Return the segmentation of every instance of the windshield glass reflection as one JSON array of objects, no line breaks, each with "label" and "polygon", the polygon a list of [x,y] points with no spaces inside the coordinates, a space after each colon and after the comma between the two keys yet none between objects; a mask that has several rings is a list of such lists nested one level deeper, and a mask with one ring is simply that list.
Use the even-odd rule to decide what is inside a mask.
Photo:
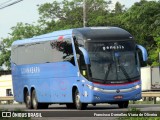
[{"label": "windshield glass reflection", "polygon": [[91,64],[90,70],[91,68],[92,78],[94,79],[98,79],[107,83],[107,81],[119,81],[123,80],[128,81],[132,81],[133,78],[138,77],[139,77],[139,61],[137,61],[138,59],[136,58],[137,56],[135,52],[135,48],[134,44],[130,41],[123,41],[119,42],[103,42],[99,43],[93,42],[88,42],[86,46],[88,50]]}]

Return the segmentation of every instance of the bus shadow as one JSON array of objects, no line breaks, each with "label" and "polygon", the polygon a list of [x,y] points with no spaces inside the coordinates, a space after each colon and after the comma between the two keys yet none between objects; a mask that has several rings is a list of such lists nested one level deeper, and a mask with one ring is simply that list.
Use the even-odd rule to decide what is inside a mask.
[{"label": "bus shadow", "polygon": [[[121,109],[116,105],[108,105],[104,106],[106,105],[100,106],[99,105],[95,106],[90,105],[85,109],[88,110],[108,110],[106,109],[111,110],[111,109],[115,110],[116,109]],[[65,106],[60,106],[62,105],[56,106],[51,105],[51,107],[50,105],[48,109],[51,110],[63,110],[61,109],[66,110],[74,110],[74,111],[77,109],[70,109]]]}]

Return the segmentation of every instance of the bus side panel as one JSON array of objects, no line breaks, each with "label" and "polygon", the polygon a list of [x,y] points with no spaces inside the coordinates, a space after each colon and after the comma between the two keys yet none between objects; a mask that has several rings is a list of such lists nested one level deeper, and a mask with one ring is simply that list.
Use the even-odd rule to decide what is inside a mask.
[{"label": "bus side panel", "polygon": [[22,65],[14,67],[13,74],[13,83],[14,91],[15,95],[16,101],[22,102],[23,100],[23,92],[24,86],[28,86],[30,92],[32,87],[36,90],[37,96],[39,102],[72,102],[72,86],[74,82],[78,79],[77,76],[77,68],[69,62],[57,62],[55,63],[36,64],[28,65]]},{"label": "bus side panel", "polygon": [[23,95],[24,84],[24,80],[21,78],[20,74],[17,73],[19,73],[18,66],[14,65],[16,64],[11,63],[12,73],[12,77],[13,91],[15,101],[20,102],[24,102]]},{"label": "bus side panel", "polygon": [[77,78],[78,77],[68,77],[66,78],[54,78],[53,82],[52,80],[51,83],[51,89],[52,93],[51,91],[52,100],[53,102],[62,103],[67,103],[72,102],[72,87],[74,82],[75,84],[75,82]]},{"label": "bus side panel", "polygon": [[[42,90],[41,89],[42,87],[38,85],[41,83],[37,84],[37,90],[39,90],[38,95],[39,102],[46,102],[46,100],[50,102],[58,102],[56,103],[71,102],[72,100],[72,85],[76,79],[77,77],[77,68],[69,62],[58,62],[56,63],[50,63],[45,65],[40,68],[41,70],[41,75],[40,79],[42,79],[42,81],[45,81],[43,85],[46,85],[44,86],[43,87],[45,92],[44,93],[44,94],[48,94],[48,97],[46,97],[43,95],[41,93]],[[48,100],[46,99],[51,98]]]},{"label": "bus side panel", "polygon": [[23,88],[24,84],[22,79],[21,81],[18,77],[12,76],[13,89],[14,97],[15,101],[20,102],[24,102],[23,95]]}]

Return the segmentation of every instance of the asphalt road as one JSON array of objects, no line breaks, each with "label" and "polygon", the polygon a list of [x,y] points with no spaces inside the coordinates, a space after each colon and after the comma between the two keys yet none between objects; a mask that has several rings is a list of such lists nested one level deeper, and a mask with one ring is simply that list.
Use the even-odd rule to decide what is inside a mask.
[{"label": "asphalt road", "polygon": [[[118,105],[102,104],[97,104],[96,106],[90,105],[89,105],[85,111],[103,111],[101,110],[110,111],[127,111],[129,109],[136,108],[141,110],[139,111],[160,111],[160,104],[129,104],[129,107],[125,109],[120,109],[119,110]],[[52,104],[54,105],[50,105],[48,109],[41,109],[37,111],[77,111],[74,109],[67,109],[65,105]],[[8,105],[0,105],[0,109],[4,109],[13,110],[18,109],[26,111],[28,111],[28,108],[27,110],[24,104],[10,104]],[[34,111],[36,111],[35,109]]]},{"label": "asphalt road", "polygon": [[[119,109],[118,106],[119,105],[100,104],[98,104],[95,106],[89,105],[86,110],[81,111],[79,110],[71,109],[67,109],[65,105],[58,105],[56,104],[50,105],[48,109],[32,110],[33,111],[26,109],[26,108],[24,104],[12,104],[10,105],[0,105],[0,109],[7,109],[8,111],[19,110],[30,112],[41,113],[47,113],[48,116],[52,116],[52,118],[50,117],[46,117],[42,116],[42,118],[33,118],[36,119],[44,119],[44,118],[48,120],[74,120],[72,119],[81,120],[85,119],[90,120],[106,120],[106,117],[107,117],[107,120],[114,120],[120,117],[115,116],[113,117],[109,117],[105,116],[103,117],[94,117],[96,113],[96,115],[105,113],[106,115],[110,113],[114,113],[115,114],[120,113],[125,111],[129,111],[130,109],[134,109],[134,108],[138,109],[143,112],[156,111],[160,111],[160,104],[130,104],[128,108],[123,109]],[[69,116],[73,116],[73,117],[71,117]],[[74,116],[79,116],[77,117]],[[54,119],[53,117],[54,115]],[[88,115],[90,116],[87,116]],[[90,117],[91,116],[93,117]]]}]

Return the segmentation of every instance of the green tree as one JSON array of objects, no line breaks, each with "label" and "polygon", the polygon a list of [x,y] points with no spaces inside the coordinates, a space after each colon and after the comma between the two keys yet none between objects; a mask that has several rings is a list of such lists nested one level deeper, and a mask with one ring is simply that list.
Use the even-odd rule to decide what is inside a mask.
[{"label": "green tree", "polygon": [[16,26],[11,28],[12,30],[11,34],[10,32],[10,37],[3,39],[3,40],[0,45],[0,51],[1,49],[0,58],[0,66],[4,65],[4,67],[5,65],[7,69],[10,69],[10,62],[11,48],[11,44],[16,40],[20,40],[22,39],[31,37],[41,34],[41,30],[39,26],[36,26],[29,24],[18,23]]},{"label": "green tree", "polygon": [[[61,2],[54,1],[53,3],[49,3],[43,4],[40,6],[39,5],[39,9],[38,9],[40,17],[39,21],[43,26],[44,24],[45,30],[43,31],[50,32],[56,30],[64,29],[68,28],[83,27],[83,0],[74,0],[70,1],[66,0],[64,0]],[[109,12],[108,6],[110,3],[110,1],[102,0],[86,0],[86,10],[87,22],[87,26],[94,26],[101,25],[105,25],[106,17],[105,17]]]},{"label": "green tree", "polygon": [[[19,23],[16,26],[12,27],[12,32],[10,33],[10,37],[3,39],[3,40],[0,46],[1,50],[0,63],[1,67],[3,65],[7,66],[8,69],[10,69],[10,60],[9,62],[10,56],[10,48],[12,43],[16,40],[20,40],[26,38],[32,37],[44,33],[42,34],[58,30],[72,28],[78,27],[82,27],[83,25],[83,0],[74,0],[70,1],[66,0],[64,0],[61,2],[54,1],[51,3],[47,3],[40,5],[38,9],[40,17],[38,23],[40,24],[37,26],[31,24],[27,24]],[[86,0],[86,4],[87,8],[86,13],[87,11],[87,24],[88,26],[101,25],[105,25],[105,15],[109,13],[108,8],[108,4],[110,4],[110,2],[105,0]]]},{"label": "green tree", "polygon": [[[87,26],[116,26],[121,27],[129,31],[135,38],[137,43],[141,44],[147,48],[149,54],[149,58],[148,65],[158,65],[158,54],[160,51],[160,8],[160,2],[152,1],[141,0],[140,2],[135,3],[132,7],[127,10],[118,2],[115,5],[115,9],[112,11],[109,10],[109,4],[112,3],[108,0],[86,0],[86,8],[87,22]],[[40,16],[39,18],[38,25],[27,24],[19,23],[14,27],[13,27],[9,37],[4,39],[3,40],[0,45],[1,52],[0,59],[0,65],[6,65],[10,69],[10,60],[9,62],[10,54],[10,49],[11,45],[15,40],[27,38],[57,30],[81,27],[83,26],[83,0],[75,0],[67,1],[69,0],[64,0],[61,2],[54,1],[51,3],[47,3],[43,4],[38,7],[38,11]]]},{"label": "green tree", "polygon": [[152,66],[158,66],[159,65],[159,61],[157,60],[159,60],[158,56],[159,58],[160,48],[160,37],[157,37],[153,39],[156,41],[156,46],[158,46],[154,48],[149,51],[150,55],[149,58]]},{"label": "green tree", "polygon": [[121,16],[121,26],[129,31],[134,35],[136,40],[138,44],[140,44],[144,45],[147,49],[149,54],[149,58],[148,63],[150,65],[157,65],[157,62],[155,63],[158,54],[154,51],[160,51],[156,49],[158,48],[158,42],[160,35],[160,8],[160,2],[152,1],[141,0],[141,1],[136,3],[128,10]]},{"label": "green tree", "polygon": [[87,26],[106,26],[107,16],[108,14],[109,16],[110,9],[109,11],[109,6],[111,3],[111,1],[101,0],[86,0],[86,10],[87,22]]},{"label": "green tree", "polygon": [[117,14],[123,13],[124,9],[124,4],[123,6],[120,2],[116,2],[114,12]]}]

